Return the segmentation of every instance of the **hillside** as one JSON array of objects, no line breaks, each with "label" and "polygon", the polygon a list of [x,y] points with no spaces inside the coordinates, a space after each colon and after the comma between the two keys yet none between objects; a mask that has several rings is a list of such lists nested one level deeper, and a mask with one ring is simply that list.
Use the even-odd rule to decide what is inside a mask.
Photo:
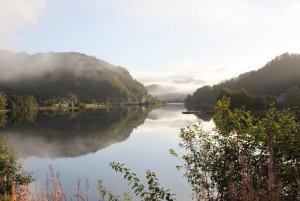
[{"label": "hillside", "polygon": [[78,53],[40,53],[32,55],[21,53],[16,54],[5,51],[0,51],[0,91],[4,91],[8,96],[17,95],[34,95],[39,102],[54,98],[75,98],[82,102],[103,102],[107,100],[119,103],[143,103],[147,101],[151,101],[154,99],[148,93],[142,84],[132,78],[128,71],[124,68],[112,65],[104,61],[91,56]]},{"label": "hillside", "polygon": [[[198,89],[194,92],[192,96],[188,96],[186,100],[186,105],[210,105],[214,104],[223,89],[232,90],[235,94],[242,93],[248,95],[273,98],[279,103],[286,103],[290,106],[289,102],[287,98],[289,94],[295,96],[295,92],[299,91],[297,87],[300,87],[300,54],[293,54],[285,53],[268,62],[265,66],[258,70],[245,73],[237,77],[223,82],[213,86],[204,86]],[[238,91],[243,89],[243,91],[238,92]]]}]

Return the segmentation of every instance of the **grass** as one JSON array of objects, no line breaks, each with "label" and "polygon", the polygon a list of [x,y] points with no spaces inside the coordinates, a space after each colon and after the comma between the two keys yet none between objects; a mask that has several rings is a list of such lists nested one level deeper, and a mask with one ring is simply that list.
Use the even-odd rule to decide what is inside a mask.
[{"label": "grass", "polygon": [[[49,169],[45,186],[38,186],[38,182],[36,179],[34,186],[30,187],[30,184],[18,185],[17,182],[12,181],[12,184],[9,191],[7,188],[2,196],[0,193],[0,201],[68,201],[66,200],[89,201],[90,199],[89,195],[90,189],[89,181],[87,178],[85,181],[85,187],[83,191],[81,185],[81,181],[80,177],[77,181],[77,187],[74,191],[74,196],[67,197],[63,189],[62,183],[59,175],[59,172],[55,172],[54,168],[49,164]],[[97,188],[99,201],[121,201],[121,199],[125,201],[132,201],[132,196],[128,192],[124,192],[123,196],[116,196],[114,195],[104,187],[102,180],[98,180],[98,184],[96,188]]]},{"label": "grass", "polygon": [[[55,174],[53,167],[49,164],[49,173],[50,177],[47,178],[46,186],[44,191],[39,190],[37,183],[36,184],[34,189],[30,190],[29,185],[29,184],[22,185],[18,185],[14,182],[12,182],[11,194],[6,193],[3,200],[8,201],[64,201],[68,200],[63,190],[62,184],[60,179],[59,174]],[[76,192],[74,195],[78,200],[83,201],[88,201],[89,197],[88,193],[89,189],[87,187],[86,192],[85,196],[81,193],[80,184],[80,180],[78,180]]]},{"label": "grass", "polygon": [[50,106],[43,107],[45,106],[39,106],[35,108],[38,108],[36,109],[40,111],[51,110],[62,110],[77,109],[81,109],[78,107],[68,107],[70,106],[66,107],[62,107]]},{"label": "grass", "polygon": [[99,109],[103,109],[108,107],[104,104],[86,104],[86,108]]}]

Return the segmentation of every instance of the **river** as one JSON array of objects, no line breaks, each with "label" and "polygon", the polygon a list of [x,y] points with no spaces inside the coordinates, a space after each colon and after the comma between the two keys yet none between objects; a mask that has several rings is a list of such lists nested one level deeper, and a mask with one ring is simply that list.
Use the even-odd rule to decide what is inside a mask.
[{"label": "river", "polygon": [[208,115],[198,117],[181,113],[186,109],[180,104],[170,104],[165,106],[157,108],[134,107],[120,108],[115,108],[108,110],[89,110],[68,112],[58,111],[44,111],[36,114],[28,121],[13,122],[9,122],[0,129],[2,135],[8,135],[9,142],[17,148],[20,153],[23,164],[25,170],[33,172],[36,180],[31,186],[31,190],[35,191],[36,185],[39,192],[46,191],[47,175],[49,175],[49,164],[53,167],[55,174],[59,175],[63,190],[68,200],[78,200],[75,196],[80,181],[80,192],[83,197],[89,196],[89,200],[99,200],[97,186],[100,179],[107,189],[114,194],[123,196],[123,192],[127,191],[133,193],[121,174],[115,172],[109,167],[109,163],[113,161],[123,163],[134,172],[144,181],[145,171],[149,169],[155,172],[162,186],[170,190],[178,200],[186,201],[191,200],[191,188],[183,176],[184,172],[176,170],[176,165],[180,165],[178,159],[171,157],[168,149],[173,148],[182,155],[186,152],[178,147],[180,140],[178,136],[181,128],[200,122],[205,130],[210,130],[213,126],[212,116]]}]

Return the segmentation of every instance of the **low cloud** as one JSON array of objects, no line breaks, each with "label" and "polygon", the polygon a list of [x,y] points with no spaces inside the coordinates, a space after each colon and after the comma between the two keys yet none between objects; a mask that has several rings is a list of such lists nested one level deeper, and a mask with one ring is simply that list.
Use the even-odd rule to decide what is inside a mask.
[{"label": "low cloud", "polygon": [[1,0],[0,7],[0,48],[5,49],[11,40],[16,40],[18,31],[27,26],[33,24],[37,23],[42,10],[46,7],[47,1],[45,0]]},{"label": "low cloud", "polygon": [[176,84],[188,84],[192,83],[197,84],[203,84],[207,83],[203,80],[196,80],[192,78],[188,78],[184,79],[180,79],[171,81]]},{"label": "low cloud", "polygon": [[152,96],[157,97],[164,100],[173,100],[178,99],[183,100],[186,98],[187,94],[187,93],[183,91],[179,91],[177,90],[179,89],[174,86],[167,86],[163,85],[153,84],[154,85],[150,85],[146,86],[146,87],[148,91]]},{"label": "low cloud", "polygon": [[[143,83],[147,87],[150,94],[157,97],[164,99],[185,99],[188,94],[192,94],[197,89],[205,85],[212,85],[220,82],[220,81],[229,79],[237,76],[241,73],[246,72],[246,70],[241,68],[231,69],[233,68],[227,68],[227,66],[231,66],[231,61],[224,62],[221,66],[217,66],[213,63],[211,63],[205,60],[196,61],[188,59],[186,60],[173,62],[169,64],[160,67],[156,69],[155,68],[150,71],[139,71],[132,69],[130,71],[134,78]],[[242,62],[239,66],[243,66]]]},{"label": "low cloud", "polygon": [[52,52],[44,53],[29,54],[25,53],[13,53],[4,50],[0,50],[0,71],[1,69],[0,78],[0,82],[7,82],[16,81],[24,79],[28,79],[37,78],[47,75],[51,75],[54,80],[56,75],[63,72],[72,72],[73,75],[78,76],[83,75],[91,77],[97,76],[97,71],[91,70],[97,68],[104,68],[111,65],[101,60],[95,60],[95,59],[83,54],[73,52],[57,53]]},{"label": "low cloud", "polygon": [[143,83],[147,88],[150,94],[156,97],[163,99],[185,99],[187,95],[192,93],[198,88],[202,86],[208,82],[205,81],[199,78],[201,77],[205,77],[204,73],[198,72],[181,72],[171,73],[167,71],[163,72],[153,72],[155,71],[148,72],[142,71],[144,72],[132,72],[133,76],[139,81]]}]

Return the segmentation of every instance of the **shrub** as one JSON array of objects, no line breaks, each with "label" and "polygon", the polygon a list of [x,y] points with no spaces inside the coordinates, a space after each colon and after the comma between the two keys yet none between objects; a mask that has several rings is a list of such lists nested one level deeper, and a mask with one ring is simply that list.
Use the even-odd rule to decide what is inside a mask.
[{"label": "shrub", "polygon": [[21,170],[21,164],[19,160],[18,156],[15,150],[11,147],[7,145],[6,141],[7,141],[4,137],[0,137],[0,200],[5,199],[3,200],[8,200],[8,197],[13,194],[13,190],[17,187],[21,185],[25,185],[29,183],[33,180],[32,177],[31,173],[23,172]]},{"label": "shrub", "polygon": [[194,196],[197,200],[262,200],[270,200],[274,201],[285,200],[299,200],[300,190],[300,141],[299,124],[294,114],[289,111],[279,111],[272,106],[263,118],[256,118],[249,112],[242,109],[230,110],[230,98],[222,98],[216,105],[216,113],[214,119],[216,127],[210,132],[203,131],[201,125],[197,124],[181,130],[180,135],[182,142],[180,146],[189,152],[181,157],[171,149],[171,154],[179,158],[184,163],[177,168],[182,168],[186,171],[185,175],[193,190]]}]

